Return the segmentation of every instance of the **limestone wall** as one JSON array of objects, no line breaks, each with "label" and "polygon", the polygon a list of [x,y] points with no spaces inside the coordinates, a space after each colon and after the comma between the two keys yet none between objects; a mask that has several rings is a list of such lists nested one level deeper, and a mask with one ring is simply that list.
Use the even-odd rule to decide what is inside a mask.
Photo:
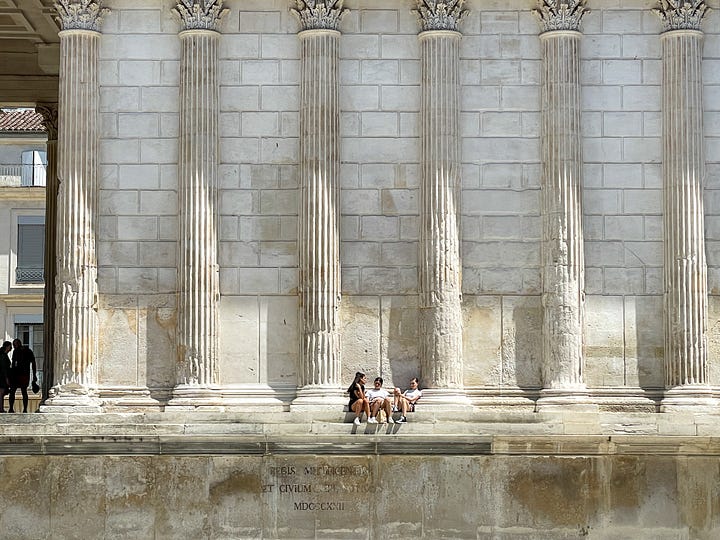
[{"label": "limestone wall", "polygon": [[374,456],[352,457],[322,456],[65,456],[4,456],[0,461],[2,474],[12,488],[3,490],[0,499],[4,509],[1,520],[7,535],[17,539],[149,537],[170,539],[191,536],[206,538],[435,538],[592,539],[633,538],[637,539],[716,538],[719,530],[716,488],[718,480],[717,457],[636,456]]},{"label": "limestone wall", "polygon": [[[465,386],[472,392],[541,387],[540,219],[540,43],[531,0],[467,0],[468,16],[461,26],[462,235]],[[220,382],[225,385],[267,383],[279,391],[293,392],[298,378],[298,291],[299,27],[287,0],[228,0],[220,41],[220,233]],[[589,387],[663,387],[661,107],[660,25],[653,0],[591,1],[582,25],[581,56],[586,294],[585,377]],[[179,22],[167,1],[105,0],[111,11],[103,21],[100,45],[101,153],[98,247],[101,334],[99,379],[102,386],[166,390],[174,385],[175,333],[180,39]],[[343,381],[358,369],[382,375],[388,384],[402,384],[418,371],[417,275],[420,136],[420,54],[417,20],[409,0],[347,0],[340,38],[342,338]],[[710,365],[712,385],[720,383],[720,368],[714,360],[720,348],[720,10],[714,9],[705,19],[704,88],[707,177],[705,187],[706,234],[710,299]]]}]

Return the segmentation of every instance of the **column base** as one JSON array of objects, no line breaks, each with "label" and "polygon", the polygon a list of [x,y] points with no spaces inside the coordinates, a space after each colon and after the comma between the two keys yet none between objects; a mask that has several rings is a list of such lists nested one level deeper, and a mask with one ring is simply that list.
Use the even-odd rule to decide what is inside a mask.
[{"label": "column base", "polygon": [[707,412],[716,413],[720,401],[713,397],[711,387],[704,385],[685,385],[667,389],[661,402],[660,412]]},{"label": "column base", "polygon": [[469,413],[473,411],[473,406],[471,401],[463,389],[456,388],[452,389],[448,388],[428,388],[422,390],[422,396],[418,402],[417,410],[436,413],[440,412]]},{"label": "column base", "polygon": [[40,413],[103,413],[102,401],[86,386],[74,383],[71,384],[61,385],[51,388],[49,397],[39,408]]},{"label": "column base", "polygon": [[341,388],[336,386],[310,385],[299,389],[295,398],[290,405],[290,411],[306,413],[325,412],[341,413],[349,402],[348,394]]},{"label": "column base", "polygon": [[165,410],[174,411],[191,411],[201,409],[204,411],[224,411],[224,404],[220,388],[216,386],[206,386],[178,385],[173,389],[171,398],[166,405]]},{"label": "column base", "polygon": [[536,404],[536,412],[598,412],[599,408],[597,404],[591,400],[586,387],[583,385],[566,388],[545,388],[540,391],[540,396]]}]

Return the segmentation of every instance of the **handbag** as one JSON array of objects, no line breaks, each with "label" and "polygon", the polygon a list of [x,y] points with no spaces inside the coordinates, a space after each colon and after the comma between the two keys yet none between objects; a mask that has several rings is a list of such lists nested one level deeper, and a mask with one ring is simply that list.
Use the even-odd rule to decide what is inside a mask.
[{"label": "handbag", "polygon": [[33,381],[31,386],[33,393],[37,394],[40,390],[40,388],[37,382],[35,381]]}]

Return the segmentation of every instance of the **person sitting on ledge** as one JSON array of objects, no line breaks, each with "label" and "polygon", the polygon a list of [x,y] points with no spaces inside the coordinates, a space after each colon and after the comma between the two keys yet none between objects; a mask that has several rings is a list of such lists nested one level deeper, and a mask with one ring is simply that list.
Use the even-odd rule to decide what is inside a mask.
[{"label": "person sitting on ledge", "polygon": [[382,387],[383,380],[380,376],[374,379],[374,387],[368,390],[366,394],[370,404],[371,412],[368,423],[377,423],[376,416],[381,407],[385,410],[388,423],[394,423],[392,416],[392,412],[391,408],[392,404],[388,391]]},{"label": "person sitting on ledge", "polygon": [[401,393],[400,388],[394,388],[394,407],[401,412],[401,417],[396,421],[399,423],[403,423],[407,421],[406,415],[408,411],[413,412],[415,411],[415,404],[422,397],[422,392],[418,387],[419,381],[415,377],[410,380],[409,387],[405,392]]},{"label": "person sitting on ledge", "polygon": [[365,395],[365,389],[364,385],[367,381],[367,378],[365,374],[361,372],[356,372],[353,383],[349,386],[347,391],[350,397],[349,402],[349,410],[355,412],[356,416],[353,422],[356,425],[360,425],[361,421],[360,419],[364,410],[369,422],[370,414],[369,402]]}]

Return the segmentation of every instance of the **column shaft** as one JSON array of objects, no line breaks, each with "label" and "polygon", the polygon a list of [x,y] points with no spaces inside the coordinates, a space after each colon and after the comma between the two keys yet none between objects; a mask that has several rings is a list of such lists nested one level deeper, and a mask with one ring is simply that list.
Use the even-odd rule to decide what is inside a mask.
[{"label": "column shaft", "polygon": [[665,347],[666,387],[671,388],[686,385],[708,385],[707,352],[707,269],[705,256],[704,235],[703,185],[705,172],[703,126],[702,79],[702,32],[689,30],[679,30],[662,33],[663,75],[663,154],[665,269]]},{"label": "column shaft", "polygon": [[583,386],[583,325],[584,267],[581,191],[582,158],[581,154],[579,56],[580,33],[573,31],[552,31],[541,34],[543,58],[542,87],[542,219],[543,387],[551,389],[571,389]]},{"label": "column shaft", "polygon": [[99,94],[98,71],[99,32],[84,30],[68,30],[60,32],[61,54],[59,98],[57,233],[57,263],[55,329],[55,376],[56,390],[61,396],[66,387],[72,393],[83,393],[96,382],[97,372],[96,362],[98,337],[97,300],[97,265],[95,247],[95,227],[97,216],[98,119]]},{"label": "column shaft", "polygon": [[423,31],[419,36],[421,47],[422,77],[421,118],[422,126],[422,165],[419,272],[421,369],[424,386],[441,389],[461,389],[463,385],[461,288],[461,272],[459,226],[460,145],[459,136],[459,42],[462,35],[454,30]]},{"label": "column shaft", "polygon": [[300,165],[301,182],[300,239],[301,300],[302,304],[302,385],[307,386],[321,386],[336,387],[340,385],[339,309],[341,296],[340,281],[339,238],[340,205],[339,200],[339,116],[338,45],[340,33],[334,30],[319,29],[300,32],[302,56],[301,64]]},{"label": "column shaft", "polygon": [[180,222],[179,241],[178,357],[177,384],[207,386],[216,382],[217,374],[219,279],[217,257],[218,244],[217,231],[217,167],[219,90],[217,76],[217,54],[218,32],[206,30],[188,30],[180,33],[182,45],[180,92],[179,205]]},{"label": "column shaft", "polygon": [[54,346],[56,274],[57,228],[58,167],[57,138],[58,109],[56,104],[38,104],[36,110],[42,114],[48,135],[47,146],[45,225],[44,280],[43,321],[44,351],[43,382],[42,396],[47,399],[54,380]]}]

